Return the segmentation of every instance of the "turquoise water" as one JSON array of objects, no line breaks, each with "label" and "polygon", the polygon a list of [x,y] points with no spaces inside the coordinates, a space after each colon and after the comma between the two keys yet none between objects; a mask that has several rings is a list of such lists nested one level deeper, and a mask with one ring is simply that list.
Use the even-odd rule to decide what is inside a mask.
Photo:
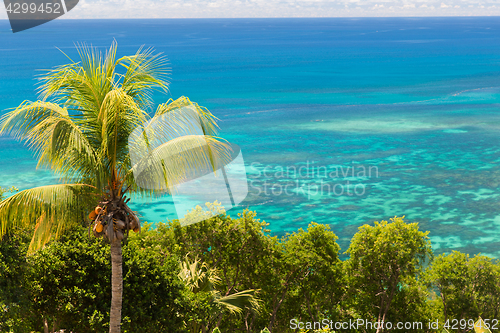
[{"label": "turquoise water", "polygon": [[[269,229],[279,234],[296,230],[312,221],[330,224],[344,250],[359,225],[404,214],[407,221],[420,222],[422,229],[428,230],[436,253],[453,250],[500,256],[499,160],[500,102],[500,18],[476,18],[289,19],[265,19],[54,21],[35,29],[15,34],[9,33],[7,21],[0,21],[0,110],[13,107],[27,99],[34,99],[35,70],[47,68],[67,61],[56,47],[75,57],[74,42],[85,42],[100,47],[108,47],[114,38],[118,41],[120,55],[132,53],[141,45],[152,46],[169,57],[172,68],[171,91],[169,96],[155,96],[158,103],[184,95],[207,107],[220,119],[221,136],[241,146],[249,179],[249,195],[231,215],[245,207],[258,211],[258,216],[270,223]],[[29,151],[9,138],[0,138],[0,186],[17,186],[21,189],[58,182],[48,170],[35,170],[36,162]],[[138,201],[134,207],[150,222],[174,217],[171,198]]]}]

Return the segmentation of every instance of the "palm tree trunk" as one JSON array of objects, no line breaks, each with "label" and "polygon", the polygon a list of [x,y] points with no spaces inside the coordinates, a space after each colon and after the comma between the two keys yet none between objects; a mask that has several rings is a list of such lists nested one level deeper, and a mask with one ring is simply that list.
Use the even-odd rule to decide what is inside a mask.
[{"label": "palm tree trunk", "polygon": [[111,252],[112,274],[111,280],[112,288],[111,306],[110,315],[110,326],[109,333],[121,333],[121,320],[122,298],[123,288],[122,265],[122,255],[121,240],[114,239],[111,244]]}]

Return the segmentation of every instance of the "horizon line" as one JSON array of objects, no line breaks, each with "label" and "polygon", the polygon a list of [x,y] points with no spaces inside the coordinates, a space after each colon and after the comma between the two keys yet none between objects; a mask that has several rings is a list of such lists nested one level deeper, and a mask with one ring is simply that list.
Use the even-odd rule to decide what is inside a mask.
[{"label": "horizon line", "polygon": [[[351,19],[378,18],[448,18],[487,17],[489,18],[500,17],[500,15],[445,15],[425,16],[420,16],[277,16],[255,17],[182,17],[167,17],[163,18],[153,17],[125,18],[76,18],[60,16],[56,20],[147,20],[153,20],[176,19],[180,20],[185,19],[331,19],[333,18],[338,19],[342,18]],[[9,18],[0,18],[0,21],[9,21]]]}]

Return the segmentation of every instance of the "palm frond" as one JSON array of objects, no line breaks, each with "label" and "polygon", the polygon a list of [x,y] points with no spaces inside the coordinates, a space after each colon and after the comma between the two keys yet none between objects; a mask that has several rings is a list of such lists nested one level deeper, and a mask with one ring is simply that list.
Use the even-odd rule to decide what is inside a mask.
[{"label": "palm frond", "polygon": [[16,108],[11,110],[1,117],[1,121],[0,134],[8,134],[12,135],[17,139],[24,140],[27,132],[28,134],[39,122],[44,120],[49,117],[59,116],[64,117],[68,116],[67,110],[54,103],[48,103],[40,101],[34,102],[28,101],[24,101]]},{"label": "palm frond", "polygon": [[36,225],[35,232],[30,247],[30,251],[38,249],[49,241],[52,237],[57,238],[62,232],[83,221],[84,217],[84,210],[88,205],[93,193],[95,193],[95,188],[85,184],[60,184],[38,187],[21,191],[6,199],[0,202],[0,238],[10,230],[16,227],[25,227]]},{"label": "palm frond", "polygon": [[[89,112],[94,113],[98,111],[107,93],[115,87],[119,86],[123,88],[127,95],[133,98],[137,105],[144,110],[152,104],[152,93],[156,88],[168,93],[168,78],[170,71],[167,59],[160,54],[155,54],[153,49],[140,48],[135,55],[116,59],[117,45],[115,40],[105,55],[95,47],[84,44],[77,44],[77,51],[81,61],[60,66],[48,71],[40,76],[40,85],[39,90],[40,98],[44,100],[52,98],[54,102],[65,105],[69,109],[85,113]],[[125,69],[125,73],[121,74],[117,72],[118,67]]]},{"label": "palm frond", "polygon": [[[111,169],[118,168],[124,170],[130,169],[127,145],[129,134],[137,127],[147,122],[149,117],[145,110],[152,91],[156,86],[166,90],[168,83],[165,78],[169,70],[165,68],[166,59],[160,55],[154,54],[152,49],[139,49],[135,55],[116,59],[117,45],[115,41],[104,55],[97,48],[84,44],[76,46],[81,61],[57,67],[41,76],[40,96],[43,100],[50,99],[56,104],[60,104],[70,113],[70,117],[83,134],[94,151],[95,158],[98,162],[83,162],[77,172],[70,173],[72,177],[63,179],[68,182],[80,178],[102,188],[107,182],[102,175],[108,170],[108,175],[112,174]],[[77,159],[69,159],[71,168],[58,170],[65,174],[72,169],[74,164],[78,165]],[[125,74],[121,75],[116,71],[118,65],[126,69]],[[89,174],[94,165],[99,167],[97,175]]]},{"label": "palm frond", "polygon": [[219,292],[215,290],[215,286],[221,282],[220,278],[217,274],[217,270],[214,268],[210,268],[205,262],[201,262],[201,259],[197,258],[196,257],[192,262],[187,255],[186,258],[180,264],[181,268],[178,276],[193,293],[208,292],[212,293],[213,298],[213,302],[226,309],[234,314],[239,314],[246,308],[258,313],[261,307],[260,301],[256,294],[257,294],[258,290],[250,289],[225,296],[221,296]]},{"label": "palm frond", "polygon": [[101,145],[100,150],[108,159],[111,163],[111,169],[117,165],[117,161],[121,161],[129,153],[127,148],[129,136],[133,131],[147,121],[148,115],[135,103],[134,99],[130,96],[121,88],[115,88],[107,94],[101,105],[97,120],[101,127]]},{"label": "palm frond", "polygon": [[161,116],[168,115],[168,120],[174,123],[172,123],[171,127],[176,127],[177,123],[194,122],[201,125],[202,134],[207,135],[216,136],[219,127],[216,122],[218,119],[207,109],[189,100],[189,98],[183,96],[175,100],[171,99],[165,103],[159,105],[153,119],[157,119]]},{"label": "palm frond", "polygon": [[34,150],[38,158],[38,166],[49,167],[65,176],[65,181],[80,177],[84,174],[88,174],[89,170],[99,167],[99,161],[97,157],[97,153],[85,134],[68,114],[67,110],[54,103],[40,101],[32,102],[26,101],[17,108],[7,113],[1,120],[0,134],[12,134],[18,139],[26,141],[30,148]]},{"label": "palm frond", "polygon": [[228,310],[232,313],[238,314],[242,312],[244,308],[248,308],[255,312],[259,312],[260,308],[260,304],[258,299],[256,296],[257,291],[253,289],[249,289],[222,297],[215,297],[214,301]]},{"label": "palm frond", "polygon": [[220,282],[220,278],[216,275],[216,270],[209,268],[207,264],[203,262],[198,258],[196,258],[191,262],[189,258],[186,256],[185,260],[179,264],[182,266],[178,275],[179,277],[186,285],[191,291],[195,293],[200,292],[211,292],[216,284]]},{"label": "palm frond", "polygon": [[149,107],[152,103],[152,93],[154,89],[159,89],[167,93],[168,91],[170,69],[168,66],[168,60],[160,53],[155,54],[152,48],[145,49],[141,47],[134,56],[126,56],[119,59],[117,63],[125,68],[126,72],[122,77],[122,86],[128,95],[132,96],[142,108]]},{"label": "palm frond", "polygon": [[216,172],[231,160],[231,149],[230,145],[221,139],[209,136],[199,135],[186,135],[174,139],[160,145],[152,150],[147,148],[145,150],[139,145],[133,148],[131,154],[136,154],[135,163],[132,169],[137,185],[144,188],[156,191],[171,191],[177,185],[190,180],[212,172]]},{"label": "palm frond", "polygon": [[80,62],[75,62],[57,67],[42,74],[40,78],[41,84],[39,88],[40,98],[44,100],[50,98],[56,103],[64,105],[66,108],[80,112],[96,112],[99,108],[107,92],[113,88],[114,67],[114,61],[116,50],[116,44],[113,44],[105,57],[95,48],[84,45],[78,45],[77,50],[80,56]]}]

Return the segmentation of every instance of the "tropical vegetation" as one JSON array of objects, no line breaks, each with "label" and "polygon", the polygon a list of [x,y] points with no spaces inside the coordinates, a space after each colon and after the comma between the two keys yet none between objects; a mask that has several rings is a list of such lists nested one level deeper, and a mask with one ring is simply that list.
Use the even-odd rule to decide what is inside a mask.
[{"label": "tropical vegetation", "polygon": [[[342,252],[336,241],[338,237],[325,225],[311,223],[308,228],[278,237],[270,233],[265,222],[257,219],[255,212],[245,210],[233,217],[224,212],[198,224],[183,226],[176,220],[154,225],[145,224],[140,234],[132,233],[123,247],[124,297],[122,331],[127,332],[227,332],[377,332],[364,327],[336,330],[334,324],[364,319],[376,324],[380,315],[380,305],[384,305],[385,322],[423,322],[422,327],[409,330],[417,332],[470,332],[480,316],[491,327],[499,320],[500,262],[482,255],[470,256],[457,252],[432,256],[427,233],[419,230],[417,223],[408,223],[401,217],[364,226],[355,234],[347,251]],[[80,227],[72,230],[30,256],[26,256],[30,241],[30,232],[21,229],[4,236],[0,246],[0,307],[0,332],[41,332],[46,321],[49,333],[64,329],[68,332],[104,332],[109,329],[110,275],[109,249],[102,238],[89,237],[87,229]],[[376,279],[383,264],[387,268],[387,279]],[[230,296],[245,292],[248,298],[234,302]],[[329,323],[328,327],[307,327],[308,323]],[[397,271],[398,289],[389,288]],[[292,329],[292,320],[303,323],[302,329]],[[439,326],[429,328],[429,321],[438,322]],[[384,282],[388,288],[377,292]],[[399,244],[397,248],[390,246],[393,242]],[[222,298],[229,296],[225,305]]]}]

